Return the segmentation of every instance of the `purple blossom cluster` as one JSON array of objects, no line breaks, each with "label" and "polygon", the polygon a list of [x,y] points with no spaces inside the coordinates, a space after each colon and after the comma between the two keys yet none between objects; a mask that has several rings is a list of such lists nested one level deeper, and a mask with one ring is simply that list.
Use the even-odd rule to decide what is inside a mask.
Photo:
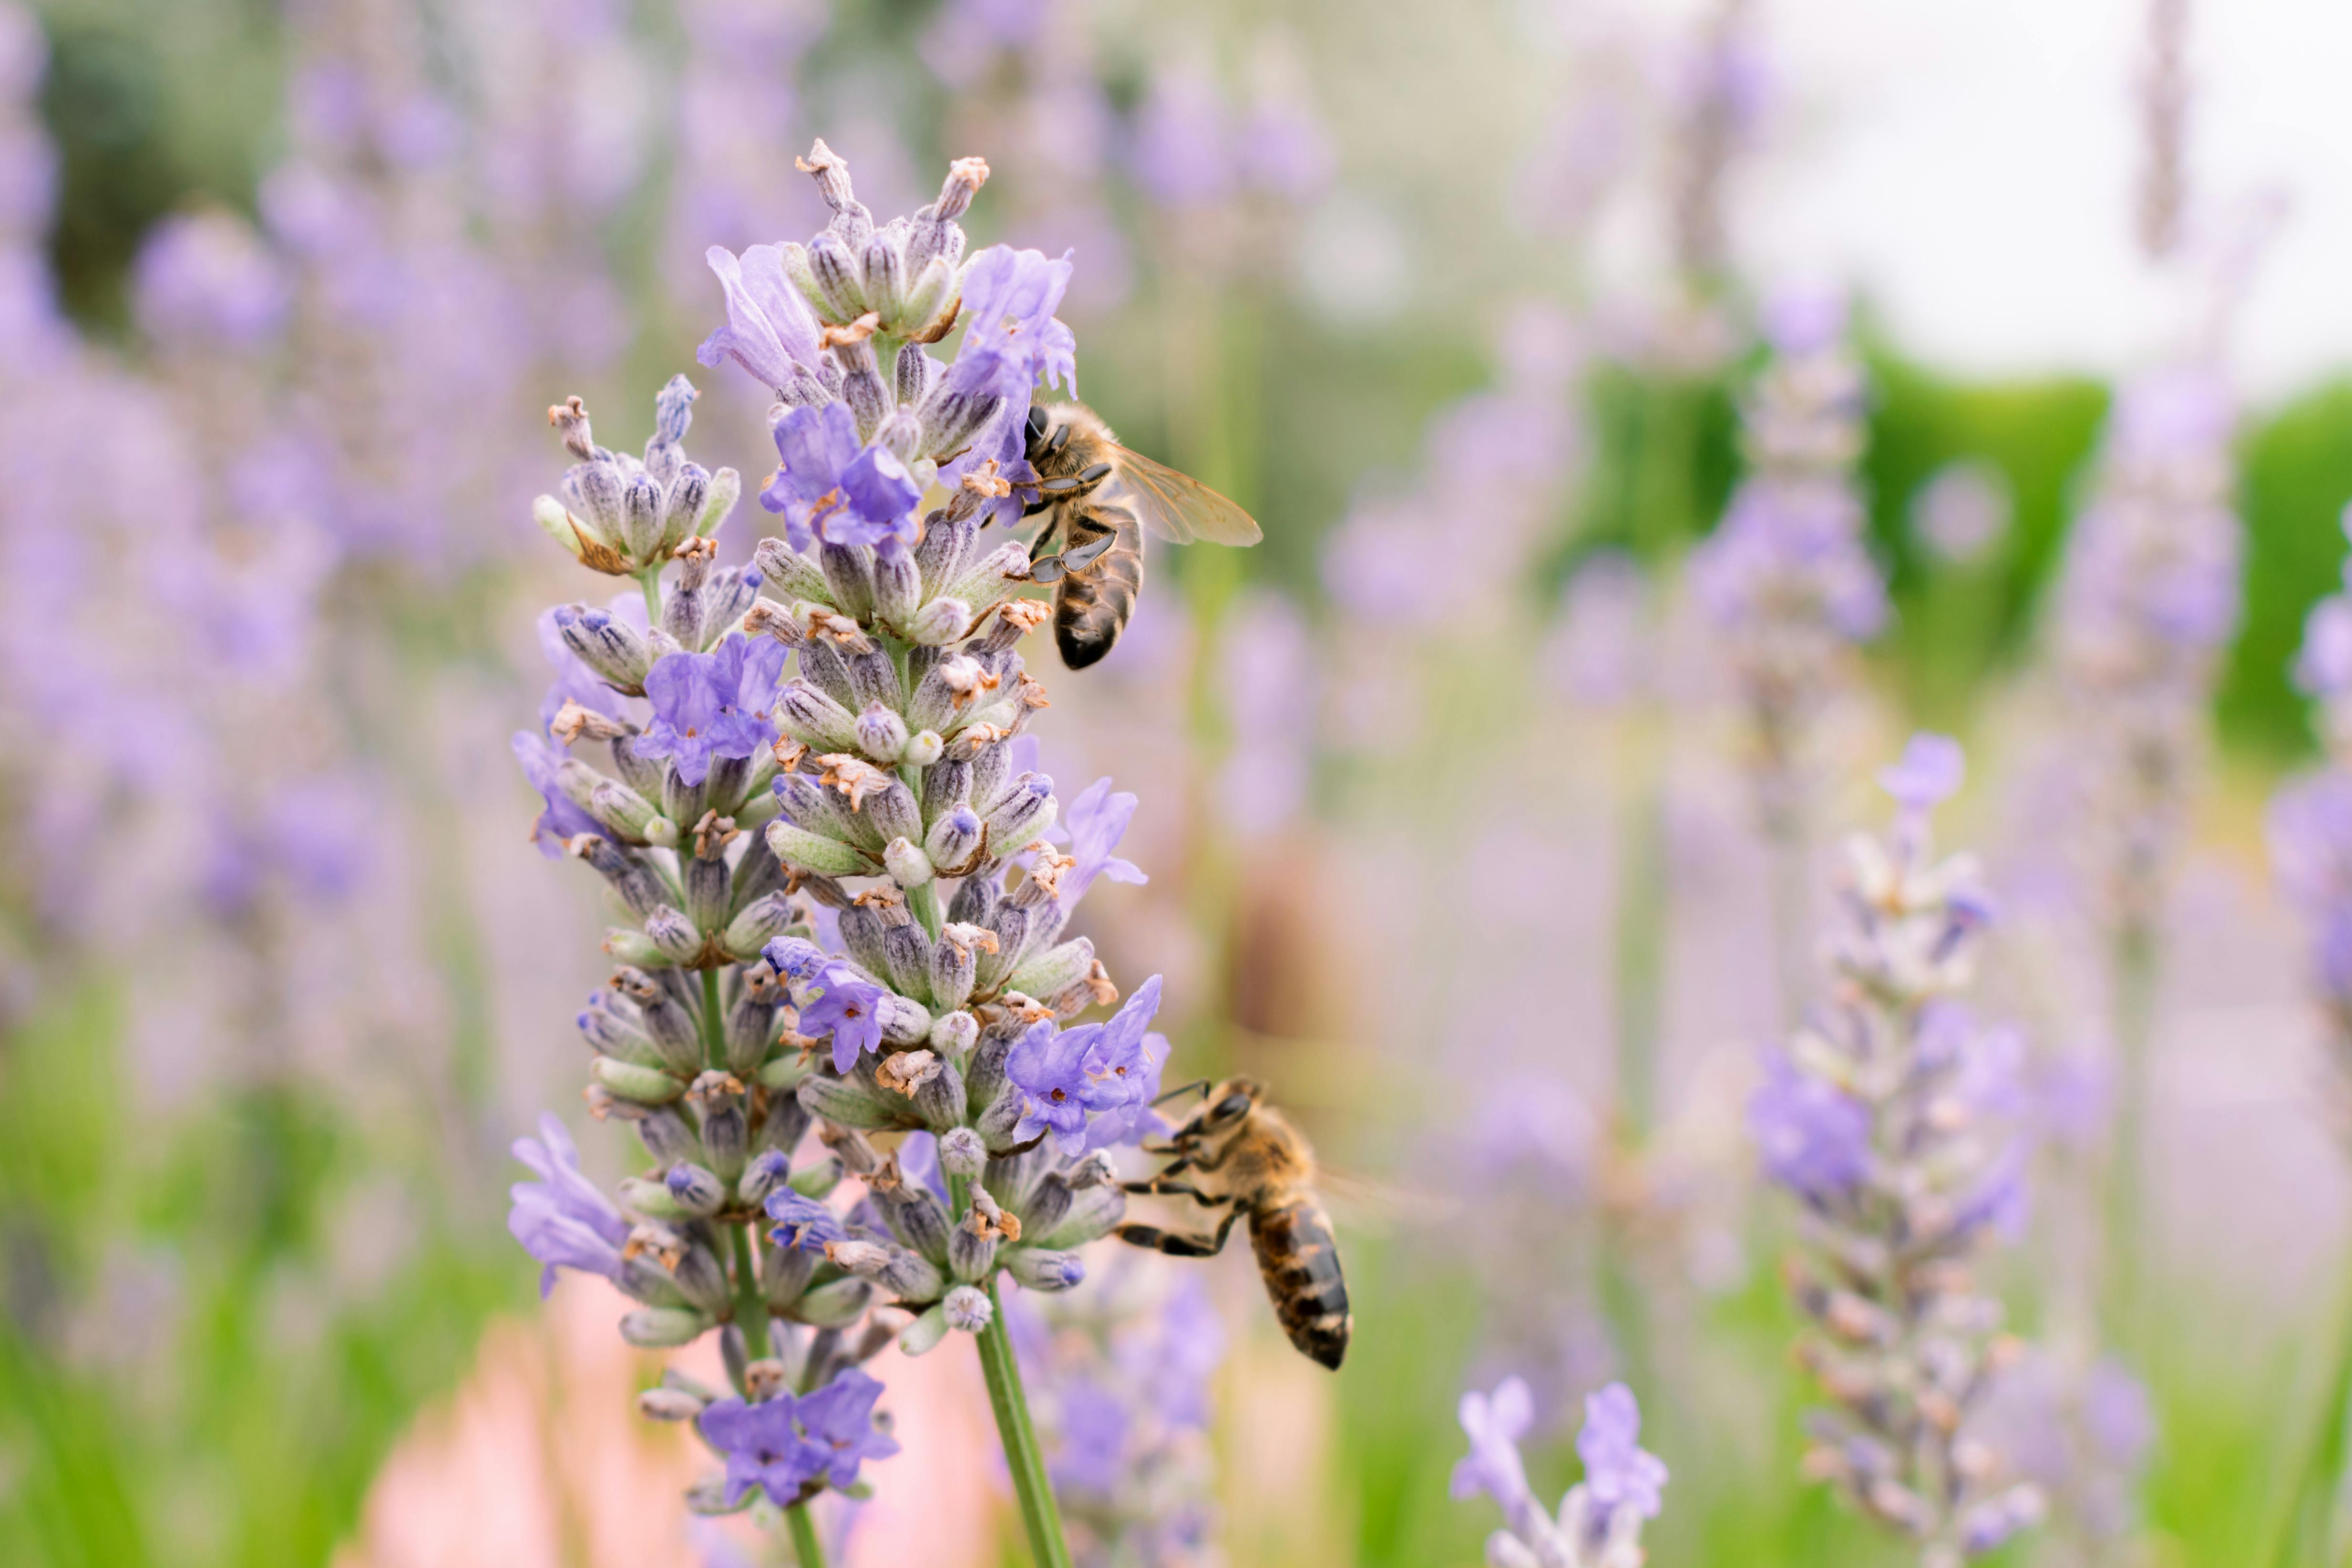
[{"label": "purple blossom cluster", "polygon": [[[710,253],[728,315],[701,357],[740,365],[777,400],[769,418],[781,462],[759,495],[783,528],[742,566],[719,566],[716,542],[742,486],[687,455],[696,389],[681,376],[663,389],[642,458],[601,446],[580,398],[550,410],[572,466],[534,516],[582,566],[635,584],[608,605],[559,605],[540,626],[555,680],[515,753],[543,801],[540,842],[597,871],[625,916],[604,940],[615,969],[576,1019],[591,1049],[591,1110],[634,1125],[652,1164],[606,1196],[585,1179],[560,1124],[516,1151],[541,1179],[517,1186],[510,1228],[544,1268],[597,1273],[639,1302],[621,1326],[633,1343],[674,1347],[716,1332],[735,1396],[721,1399],[674,1375],[642,1401],[648,1415],[693,1422],[727,1467],[688,1496],[698,1511],[800,1507],[896,1449],[874,1417],[881,1385],[857,1368],[887,1343],[921,1354],[954,1331],[1000,1343],[999,1276],[1037,1293],[1066,1291],[1087,1276],[1077,1249],[1109,1233],[1126,1207],[1108,1151],[1166,1128],[1152,1110],[1168,1042],[1148,1030],[1160,998],[1157,976],[1099,1022],[1077,1019],[1120,998],[1090,941],[1066,927],[1092,883],[1144,880],[1116,851],[1138,801],[1103,779],[1064,808],[1025,732],[1046,697],[1017,649],[1045,607],[1024,597],[1026,551],[985,531],[1036,477],[1021,457],[1024,420],[1038,381],[1071,381],[1075,340],[1055,317],[1071,264],[998,246],[967,256],[960,219],[987,172],[977,158],[955,162],[937,199],[912,215],[878,223],[856,195],[845,164],[821,141],[803,162],[831,216],[814,239]],[[959,327],[963,335],[944,362],[930,349]]]},{"label": "purple blossom cluster", "polygon": [[1640,1538],[1644,1523],[1660,1514],[1668,1473],[1664,1463],[1639,1447],[1641,1415],[1635,1397],[1623,1384],[1612,1384],[1585,1399],[1585,1421],[1575,1444],[1584,1469],[1583,1479],[1565,1494],[1556,1512],[1539,1503],[1528,1482],[1517,1445],[1534,1423],[1534,1398],[1524,1380],[1510,1376],[1487,1394],[1467,1392],[1460,1402],[1459,1419],[1471,1448],[1452,1474],[1452,1492],[1458,1500],[1486,1492],[1502,1508],[1507,1526],[1486,1541],[1488,1568],[1639,1568],[1645,1559]]},{"label": "purple blossom cluster", "polygon": [[1013,1298],[1007,1305],[1012,1330],[1035,1400],[1035,1410],[1058,1500],[1071,1529],[1073,1558],[1083,1568],[1179,1568],[1200,1562],[1214,1531],[1212,1383],[1225,1356],[1225,1336],[1206,1288],[1193,1271],[1137,1255],[1122,1259],[1081,1294]]},{"label": "purple blossom cluster", "polygon": [[1814,720],[1850,684],[1852,649],[1877,636],[1888,615],[1883,572],[1865,546],[1866,514],[1853,473],[1864,443],[1864,383],[1859,364],[1844,343],[1844,304],[1838,297],[1794,292],[1772,302],[1764,325],[1773,357],[1742,406],[1742,444],[1749,467],[1716,532],[1692,553],[1690,590],[1714,628],[1733,677],[1750,736],[1759,809],[1769,831],[1793,833],[1804,794],[1805,751]]},{"label": "purple blossom cluster", "polygon": [[1832,997],[1814,1021],[1769,1056],[1748,1117],[1766,1173],[1797,1201],[1808,1252],[1790,1271],[1794,1299],[1812,1325],[1798,1354],[1832,1404],[1816,1416],[1806,1473],[1833,1483],[1860,1511],[1917,1542],[1927,1563],[1950,1564],[1991,1550],[2042,1516],[2043,1497],[2032,1483],[2010,1481],[2002,1455],[1968,1428],[1969,1418],[2021,1347],[2001,1334],[2000,1303],[1974,1291],[1968,1265],[1975,1253],[2022,1224],[2022,1044],[2011,1030],[1980,1028],[1955,998],[1971,977],[1976,943],[1990,915],[1972,857],[1935,853],[1929,818],[1960,785],[1964,760],[1956,742],[1920,734],[1881,779],[1897,807],[1888,832],[1850,841],[1843,923],[1830,946]]}]

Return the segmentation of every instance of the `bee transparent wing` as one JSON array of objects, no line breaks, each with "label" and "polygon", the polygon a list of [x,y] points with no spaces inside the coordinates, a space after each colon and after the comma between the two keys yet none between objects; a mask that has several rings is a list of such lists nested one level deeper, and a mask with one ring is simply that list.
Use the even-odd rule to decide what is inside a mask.
[{"label": "bee transparent wing", "polygon": [[1458,1218],[1461,1204],[1429,1192],[1402,1188],[1370,1178],[1332,1170],[1328,1166],[1318,1167],[1315,1186],[1336,1224],[1344,1230],[1384,1235],[1402,1229],[1421,1229],[1441,1225]]},{"label": "bee transparent wing", "polygon": [[1188,544],[1198,538],[1230,546],[1250,546],[1264,537],[1258,524],[1240,506],[1188,476],[1121,447],[1118,472],[1140,522],[1153,535],[1176,544]]}]

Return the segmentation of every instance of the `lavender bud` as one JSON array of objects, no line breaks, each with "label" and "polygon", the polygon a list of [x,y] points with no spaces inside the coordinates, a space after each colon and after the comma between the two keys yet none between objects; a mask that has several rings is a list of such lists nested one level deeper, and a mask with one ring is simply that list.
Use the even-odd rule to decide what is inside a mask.
[{"label": "lavender bud", "polygon": [[870,619],[874,611],[873,551],[866,546],[824,543],[819,546],[818,558],[833,601],[849,617],[863,623]]},{"label": "lavender bud", "polygon": [[812,1115],[844,1126],[866,1130],[919,1127],[921,1120],[904,1098],[881,1093],[864,1084],[845,1079],[814,1076],[803,1081],[796,1092],[799,1103]]},{"label": "lavender bud", "polygon": [[870,702],[856,719],[857,749],[878,765],[893,766],[898,763],[909,737],[907,723],[899,715],[880,702]]},{"label": "lavender bud", "polygon": [[674,1108],[665,1107],[649,1111],[636,1121],[636,1127],[642,1143],[656,1163],[665,1166],[693,1157],[699,1140]]},{"label": "lavender bud", "polygon": [[605,611],[573,605],[558,608],[554,615],[559,635],[568,648],[603,679],[627,695],[643,695],[643,680],[654,658],[643,636]]},{"label": "lavender bud", "polygon": [[589,1005],[574,1019],[591,1047],[597,1051],[642,1065],[659,1066],[664,1059],[652,1040],[635,1022],[614,1011],[601,992],[591,996]]},{"label": "lavender bud", "polygon": [[642,931],[626,927],[608,927],[601,944],[602,949],[617,962],[637,967],[653,969],[670,965],[673,961],[651,937]]},{"label": "lavender bud", "polygon": [[998,1243],[997,1234],[993,1229],[978,1227],[977,1212],[968,1210],[962,1220],[955,1226],[950,1238],[947,1261],[951,1277],[969,1283],[983,1281],[995,1265]]},{"label": "lavender bud", "polygon": [[[908,348],[939,340],[953,326],[953,318],[950,313],[960,303],[953,294],[956,268],[946,257],[938,256],[920,265],[914,284],[908,289],[901,315],[910,339]],[[917,404],[937,381],[939,371],[934,361],[929,372],[909,396],[902,393],[902,402]],[[903,372],[905,354],[902,349],[900,359]],[[909,266],[915,266],[913,256],[908,256]]]},{"label": "lavender bud", "polygon": [[782,820],[769,823],[764,831],[769,849],[788,867],[817,873],[826,876],[869,875],[867,858],[854,849],[834,840],[805,831]]},{"label": "lavender bud", "polygon": [[698,465],[687,462],[670,483],[662,509],[656,551],[666,556],[688,538],[698,535],[701,515],[711,499],[714,484],[712,476]]},{"label": "lavender bud", "polygon": [[[725,925],[719,946],[736,962],[748,964],[757,959],[766,945],[790,927],[794,918],[790,898],[779,892],[767,894],[751,904]],[[732,1056],[733,1016],[741,1009],[740,1005],[730,1013],[730,1052]],[[771,1001],[765,1009],[772,1017],[774,1007]]]},{"label": "lavender bud", "polygon": [[726,1186],[714,1173],[697,1166],[681,1163],[668,1169],[665,1180],[672,1199],[683,1212],[704,1218],[718,1212],[724,1205],[727,1194]]},{"label": "lavender bud", "polygon": [[919,644],[936,646],[952,643],[963,638],[972,628],[973,618],[971,606],[961,600],[941,597],[926,605],[906,623],[909,639]]},{"label": "lavender bud", "polygon": [[625,483],[618,466],[613,462],[593,461],[572,465],[567,472],[562,486],[574,515],[585,522],[598,541],[618,550],[626,550]]},{"label": "lavender bud", "polygon": [[904,783],[894,778],[866,797],[861,812],[885,841],[902,837],[918,842],[924,837],[919,809],[912,792]]},{"label": "lavender bud", "polygon": [[1090,940],[1081,937],[1043,951],[1025,960],[1009,977],[1006,988],[1037,998],[1053,998],[1087,979],[1094,963],[1094,950]]},{"label": "lavender bud", "polygon": [[876,1009],[885,1043],[902,1046],[917,1046],[926,1040],[930,1028],[930,1015],[924,1007],[904,997],[886,992]]},{"label": "lavender bud", "polygon": [[894,1187],[876,1186],[871,1189],[894,1236],[935,1265],[947,1262],[950,1223],[945,1207],[928,1186],[901,1181]]},{"label": "lavender bud", "polygon": [[884,852],[885,867],[899,887],[908,889],[922,886],[934,879],[933,868],[924,852],[903,836],[893,840]]},{"label": "lavender bud", "polygon": [[898,1334],[897,1343],[902,1354],[911,1358],[921,1356],[936,1347],[945,1339],[949,1327],[943,1303],[931,1306],[912,1320]]},{"label": "lavender bud", "polygon": [[[911,411],[919,406],[940,372],[940,367],[919,341],[908,341],[901,345],[895,358],[893,369],[893,388],[896,400],[904,411]],[[927,275],[921,283],[927,287],[930,281]],[[919,444],[919,421],[917,437]]]},{"label": "lavender bud", "polygon": [[648,1349],[676,1348],[690,1343],[714,1324],[712,1317],[690,1309],[641,1308],[625,1314],[619,1325],[623,1339],[635,1347]]},{"label": "lavender bud", "polygon": [[859,282],[857,258],[840,236],[829,231],[819,234],[805,250],[806,262],[816,290],[815,301],[824,316],[835,322],[847,322],[869,308]]},{"label": "lavender bud", "polygon": [[1003,400],[997,392],[984,388],[958,388],[950,378],[943,378],[934,386],[918,411],[923,422],[923,451],[929,455],[945,455],[970,446],[1001,408]]},{"label": "lavender bud", "polygon": [[[929,1047],[961,1072],[962,1064],[968,1058],[979,1031],[978,1022],[968,1011],[946,1011],[935,1018],[928,1039]],[[960,1106],[952,1119],[961,1120]]]},{"label": "lavender bud", "polygon": [[879,313],[887,326],[897,327],[905,301],[907,273],[905,258],[891,230],[896,224],[876,232],[865,244],[862,270],[863,294],[870,308]]},{"label": "lavender bud", "polygon": [[790,1173],[789,1157],[781,1151],[768,1148],[748,1162],[736,1180],[736,1202],[746,1208],[761,1208],[769,1194],[784,1186]]},{"label": "lavender bud", "polygon": [[696,1419],[710,1401],[674,1388],[657,1386],[641,1391],[636,1399],[640,1414],[651,1419],[667,1422],[679,1422]]},{"label": "lavender bud", "polygon": [[978,928],[951,922],[942,926],[941,938],[930,948],[929,992],[936,1006],[948,1010],[950,1017],[968,1000],[976,986],[977,969],[975,946],[980,937],[993,942],[993,935]]},{"label": "lavender bud", "polygon": [[726,1072],[711,1071],[700,1074],[689,1087],[688,1098],[700,1113],[700,1137],[709,1166],[722,1181],[732,1183],[740,1175],[749,1155],[750,1135],[742,1082]]},{"label": "lavender bud", "polygon": [[949,582],[961,572],[969,550],[979,530],[976,517],[942,511],[933,513],[927,518],[924,534],[915,551],[927,597],[937,599]]},{"label": "lavender bud", "polygon": [[904,628],[913,622],[922,599],[920,572],[912,552],[896,539],[885,539],[874,550],[873,566],[875,615],[890,627]]},{"label": "lavender bud", "polygon": [[941,1301],[940,1306],[949,1327],[958,1332],[977,1334],[988,1328],[994,1317],[993,1305],[984,1292],[968,1283],[952,1289]]},{"label": "lavender bud", "polygon": [[971,764],[942,758],[929,766],[923,776],[922,812],[926,821],[935,823],[945,814],[968,802],[971,778]]},{"label": "lavender bud", "polygon": [[688,964],[699,954],[702,944],[701,935],[691,920],[675,907],[664,906],[654,911],[645,920],[645,934],[663,957],[675,964]]},{"label": "lavender bud", "polygon": [[869,894],[841,913],[836,926],[845,947],[859,967],[878,978],[887,975],[888,962],[884,944],[886,923],[880,909]]},{"label": "lavender bud", "polygon": [[1070,1289],[1084,1281],[1086,1271],[1083,1262],[1075,1252],[1027,1247],[1013,1249],[1006,1259],[1006,1269],[1024,1288],[1048,1292]]},{"label": "lavender bud", "polygon": [[872,1295],[872,1286],[863,1280],[849,1278],[834,1281],[801,1294],[786,1313],[796,1321],[819,1328],[843,1328],[855,1322],[866,1309]]},{"label": "lavender bud", "polygon": [[865,815],[849,810],[841,796],[803,773],[779,776],[772,788],[785,820],[803,830],[872,850],[880,850],[885,841]]},{"label": "lavender bud", "polygon": [[915,1252],[887,1244],[851,1239],[825,1243],[825,1258],[855,1277],[882,1287],[903,1300],[927,1301],[939,1299],[946,1281],[936,1265]]},{"label": "lavender bud", "polygon": [[970,1179],[980,1176],[986,1164],[986,1151],[977,1134],[967,1127],[957,1127],[939,1135],[938,1153],[942,1170],[950,1176]]},{"label": "lavender bud", "polygon": [[[541,495],[535,498],[532,507],[532,518],[551,538],[562,546],[576,559],[583,555],[583,530],[564,507],[551,496]],[[911,343],[908,348],[919,352]]]},{"label": "lavender bud", "polygon": [[1126,1194],[1116,1186],[1106,1185],[1075,1191],[1066,1210],[1052,1225],[1035,1224],[1028,1233],[1041,1248],[1074,1249],[1101,1238],[1121,1220],[1126,1211]]},{"label": "lavender bud", "polygon": [[641,473],[632,476],[622,493],[623,519],[622,524],[626,554],[636,562],[657,560],[662,533],[663,496],[660,487],[650,476]]},{"label": "lavender bud", "polygon": [[985,818],[990,843],[1003,849],[1022,845],[1043,836],[1052,827],[1057,810],[1052,779],[1044,774],[1024,773],[1018,786],[1004,801],[989,811]]},{"label": "lavender bud", "polygon": [[613,988],[636,1005],[640,1019],[670,1071],[689,1079],[701,1070],[701,1047],[695,1019],[651,977],[635,968],[625,967],[615,972],[612,979]]},{"label": "lavender bud", "polygon": [[905,695],[896,665],[889,654],[877,648],[849,655],[845,660],[852,691],[860,704],[877,703],[895,710],[904,706]]},{"label": "lavender bud", "polygon": [[846,707],[806,679],[797,677],[782,685],[774,715],[775,721],[789,737],[814,750],[827,753],[853,750],[857,743],[856,718]]},{"label": "lavender bud", "polygon": [[795,601],[811,601],[834,609],[828,583],[814,561],[793,548],[785,539],[772,537],[761,539],[753,551],[753,562],[779,600],[788,604]]},{"label": "lavender bud", "polygon": [[646,798],[624,783],[594,775],[583,765],[567,758],[565,768],[578,766],[596,779],[588,799],[581,803],[592,817],[618,835],[635,843],[675,844],[677,833],[674,823],[658,813]]},{"label": "lavender bud", "polygon": [[[883,944],[886,972],[894,987],[901,995],[919,998],[929,997],[929,977],[932,945],[922,926],[911,922],[886,928]],[[905,844],[905,840],[894,841],[894,847]]]},{"label": "lavender bud", "polygon": [[591,1071],[595,1081],[618,1097],[643,1104],[662,1104],[677,1099],[684,1092],[684,1083],[660,1070],[622,1061],[618,1058],[599,1056],[592,1061]]},{"label": "lavender bud", "polygon": [[1008,541],[968,569],[964,574],[945,587],[943,596],[959,598],[971,605],[976,618],[997,607],[1030,577],[1026,547],[1016,541]]}]

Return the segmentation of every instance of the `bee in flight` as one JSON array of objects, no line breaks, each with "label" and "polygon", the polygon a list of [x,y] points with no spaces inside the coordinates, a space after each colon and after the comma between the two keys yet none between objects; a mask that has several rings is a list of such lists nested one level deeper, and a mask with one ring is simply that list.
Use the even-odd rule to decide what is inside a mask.
[{"label": "bee in flight", "polygon": [[1108,653],[1131,615],[1144,576],[1144,532],[1181,545],[1201,538],[1229,546],[1253,546],[1263,537],[1258,524],[1238,505],[1190,477],[1123,447],[1099,416],[1080,402],[1033,406],[1027,419],[1027,459],[1041,476],[1040,498],[1029,510],[1053,512],[1032,546],[1032,580],[1055,584],[1054,622],[1056,643],[1065,664],[1074,670],[1088,667]]},{"label": "bee in flight", "polygon": [[1316,1160],[1307,1141],[1280,1113],[1262,1103],[1263,1088],[1252,1080],[1236,1077],[1213,1087],[1201,1108],[1161,1145],[1145,1145],[1147,1151],[1174,1157],[1152,1178],[1122,1184],[1129,1193],[1190,1197],[1203,1207],[1224,1207],[1225,1212],[1213,1235],[1173,1231],[1141,1223],[1123,1223],[1115,1232],[1121,1240],[1178,1257],[1205,1257],[1219,1254],[1236,1222],[1246,1215],[1255,1259],[1278,1320],[1296,1348],[1325,1367],[1338,1369],[1349,1345],[1352,1326],[1349,1298],[1330,1222],[1315,1194]]}]

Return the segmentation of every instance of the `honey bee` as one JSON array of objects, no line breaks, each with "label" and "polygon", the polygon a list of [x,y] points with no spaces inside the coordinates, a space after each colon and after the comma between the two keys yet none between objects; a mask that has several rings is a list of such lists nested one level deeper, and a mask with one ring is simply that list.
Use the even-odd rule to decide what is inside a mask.
[{"label": "honey bee", "polygon": [[[1031,407],[1027,422],[1027,459],[1041,476],[1040,498],[1030,509],[1053,511],[1032,548],[1032,580],[1055,584],[1054,621],[1056,643],[1066,666],[1076,671],[1096,664],[1110,651],[1129,618],[1143,580],[1145,531],[1179,545],[1199,538],[1231,546],[1253,546],[1263,537],[1258,524],[1238,505],[1190,477],[1121,446],[1107,423],[1088,407],[1074,402]],[[1059,554],[1049,553],[1049,544],[1059,538]]]},{"label": "honey bee", "polygon": [[1219,1254],[1236,1222],[1246,1215],[1255,1255],[1278,1320],[1296,1348],[1324,1366],[1337,1370],[1349,1343],[1353,1318],[1331,1225],[1315,1193],[1316,1159],[1307,1141],[1280,1113],[1261,1103],[1264,1089],[1253,1080],[1235,1077],[1213,1087],[1202,1107],[1161,1145],[1145,1145],[1147,1151],[1174,1156],[1155,1176],[1123,1184],[1129,1193],[1187,1197],[1202,1207],[1227,1209],[1213,1235],[1166,1230],[1147,1224],[1123,1223],[1115,1233],[1124,1241],[1181,1258]]}]

